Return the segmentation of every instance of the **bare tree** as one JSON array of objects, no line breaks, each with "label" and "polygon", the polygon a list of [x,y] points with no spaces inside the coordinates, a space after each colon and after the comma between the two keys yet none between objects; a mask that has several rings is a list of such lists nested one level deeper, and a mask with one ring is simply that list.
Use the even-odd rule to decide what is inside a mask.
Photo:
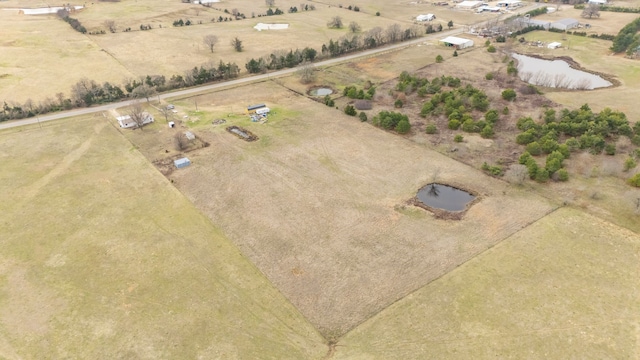
[{"label": "bare tree", "polygon": [[211,52],[212,54],[213,52],[214,46],[216,45],[218,41],[218,37],[215,35],[207,35],[203,37],[203,41],[206,46],[208,46]]},{"label": "bare tree", "polygon": [[402,30],[399,24],[392,24],[385,30],[387,40],[391,43],[397,42],[397,41],[401,40],[402,34]]},{"label": "bare tree", "polygon": [[232,39],[231,44],[233,47],[237,52],[241,52],[243,51],[243,47],[242,42],[238,37],[234,37],[236,38]]},{"label": "bare tree", "polygon": [[511,183],[519,185],[523,184],[526,179],[529,175],[527,167],[525,165],[517,164],[513,164],[509,168],[505,173],[505,179]]},{"label": "bare tree", "polygon": [[111,33],[115,33],[117,30],[117,28],[114,20],[105,20],[103,23],[103,24]]},{"label": "bare tree", "polygon": [[133,97],[138,99],[143,98],[145,98],[149,103],[149,98],[155,95],[156,91],[154,87],[150,86],[147,84],[142,84],[133,89],[132,94]]},{"label": "bare tree", "polygon": [[334,28],[339,29],[343,27],[343,22],[340,16],[334,16],[327,24],[327,26],[330,28]]},{"label": "bare tree", "polygon": [[585,8],[581,14],[582,17],[586,17],[591,18],[594,16],[599,18],[600,14],[600,5],[593,3],[589,3]]},{"label": "bare tree", "polygon": [[381,27],[375,27],[367,31],[366,37],[370,38],[371,39],[375,42],[375,46],[379,46],[383,44],[385,42],[385,38],[383,30]]},{"label": "bare tree", "polygon": [[181,151],[185,149],[187,145],[187,140],[183,133],[181,132],[177,132],[174,136],[174,140],[175,146],[178,151]]},{"label": "bare tree", "polygon": [[349,30],[353,33],[355,33],[361,31],[361,28],[359,24],[355,22],[351,22],[349,25]]},{"label": "bare tree", "polygon": [[275,0],[265,0],[266,5],[271,8],[271,7],[275,6]]},{"label": "bare tree", "polygon": [[129,108],[128,114],[132,121],[136,123],[137,127],[141,129],[145,125],[145,121],[148,115],[144,110],[143,105],[138,101],[134,101]]},{"label": "bare tree", "polygon": [[300,80],[303,84],[307,84],[312,82],[315,79],[314,66],[311,62],[305,62],[301,65],[300,65],[296,73],[299,76]]}]

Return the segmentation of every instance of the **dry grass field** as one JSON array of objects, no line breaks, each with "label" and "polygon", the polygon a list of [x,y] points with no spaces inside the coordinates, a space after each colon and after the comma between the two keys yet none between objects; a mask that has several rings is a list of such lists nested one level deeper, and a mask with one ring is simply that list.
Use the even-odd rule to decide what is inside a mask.
[{"label": "dry grass field", "polygon": [[638,286],[640,242],[638,235],[572,209],[560,209],[507,239],[479,256],[394,304],[344,337],[336,348],[336,359],[496,359],[637,358],[640,354],[638,346],[638,333],[640,298]]},{"label": "dry grass field", "polygon": [[[574,154],[567,162],[569,182],[515,185],[480,172],[480,163],[512,162],[524,149],[512,143],[518,116],[539,117],[544,106],[575,108],[587,102],[596,111],[608,107],[625,112],[632,121],[640,121],[634,106],[640,90],[639,62],[608,54],[608,41],[544,32],[526,33],[526,40],[559,41],[568,46],[554,51],[517,44],[496,44],[499,53],[489,54],[478,37],[475,48],[454,53],[431,38],[411,47],[316,70],[316,81],[302,85],[296,75],[169,101],[177,108],[166,121],[154,103],[145,105],[157,120],[142,130],[118,129],[113,115],[128,109],[0,131],[0,247],[0,359],[74,358],[330,359],[640,358],[639,273],[640,223],[635,201],[640,193],[623,182],[640,168],[621,172],[630,144],[619,140],[617,156]],[[267,10],[263,1],[229,0],[207,9],[183,3],[123,0],[119,3],[95,3],[76,15],[86,26],[99,29],[105,17],[117,19],[118,27],[153,24],[154,30],[83,36],[53,17],[27,17],[0,9],[3,39],[0,43],[0,101],[9,94],[17,100],[56,95],[82,76],[109,82],[146,74],[174,74],[207,61],[236,61],[242,68],[247,59],[280,48],[317,46],[348,31],[326,29],[326,21],[337,14],[366,28],[398,23],[409,25],[417,13],[435,12],[442,23],[451,17],[456,25],[477,22],[482,16],[448,10],[419,1],[355,1],[341,5],[360,5],[359,13],[340,8],[337,1],[315,2],[316,11],[222,23],[206,21],[234,8],[247,14]],[[410,95],[403,109],[393,109],[395,79],[403,70],[430,78],[453,75],[486,91],[496,108],[510,107],[492,140],[465,133],[463,143],[455,143],[443,119],[423,119],[417,115],[424,100]],[[618,87],[591,91],[542,90],[543,95],[520,95],[514,104],[499,99],[503,88],[523,86],[519,80],[507,77],[505,55],[509,50],[546,56],[569,56],[587,70],[608,74],[620,82]],[[349,100],[339,95],[346,85],[362,86],[369,80],[377,87],[373,110],[366,111],[369,119],[382,109],[409,114],[413,131],[403,137],[345,115],[342,110]],[[444,220],[407,202],[430,181],[450,184],[473,192],[479,198],[460,221]],[[600,19],[590,21],[596,33],[614,33],[636,16],[604,12]],[[334,88],[337,110],[304,95],[314,85]],[[273,110],[266,123],[250,122],[245,106],[264,102]],[[257,32],[250,28],[259,21],[291,23],[290,32]],[[198,137],[197,146],[179,150],[174,137],[189,130]],[[225,130],[233,124],[257,134],[259,140],[247,143]],[[200,43],[203,34],[217,33],[221,40],[213,55]],[[0,3],[3,8],[43,6],[42,2],[10,0]],[[170,23],[181,16],[204,23],[175,29]],[[244,41],[246,52],[233,53],[228,41],[236,35]],[[576,10],[563,7],[548,18],[580,17]],[[193,165],[175,170],[172,159],[188,156]],[[426,122],[438,123],[438,135],[425,134]],[[281,10],[301,3],[276,1]],[[484,79],[492,71],[497,80]]]},{"label": "dry grass field", "polygon": [[[192,129],[211,146],[189,153],[193,165],[187,169],[172,172],[169,177],[178,189],[215,222],[239,248],[327,338],[335,339],[400,298],[444,274],[470,258],[551,211],[556,205],[527,191],[511,189],[505,184],[420,145],[372,127],[340,112],[290,92],[276,84],[270,82],[252,86],[250,91],[242,87],[198,99],[198,107],[205,115]],[[434,179],[471,190],[482,198],[470,209],[462,221],[450,222],[434,219],[429,213],[405,204],[420,188]],[[166,150],[170,132],[181,131],[166,127],[159,132],[165,140],[158,141],[158,131],[140,131],[127,134],[151,160]],[[267,124],[250,123],[245,116],[239,119],[225,116],[239,110],[237,104],[267,102],[276,113]],[[259,136],[259,141],[247,143],[226,132],[223,126],[214,127],[209,124],[213,118],[226,118],[228,125],[242,126]]]},{"label": "dry grass field", "polygon": [[0,258],[0,359],[56,359],[63,358],[108,359],[213,358],[228,359],[267,358],[320,358],[328,351],[322,337],[258,270],[240,254],[235,246],[152,166],[128,141],[101,116],[69,119],[44,126],[0,133],[0,154],[3,164],[0,174],[0,245],[3,249]]}]

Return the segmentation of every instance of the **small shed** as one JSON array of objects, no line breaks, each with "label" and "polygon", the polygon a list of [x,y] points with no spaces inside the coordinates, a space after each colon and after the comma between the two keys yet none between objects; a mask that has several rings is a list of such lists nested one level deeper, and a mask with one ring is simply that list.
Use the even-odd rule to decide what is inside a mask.
[{"label": "small shed", "polygon": [[416,17],[416,21],[421,21],[419,22],[426,21],[431,21],[437,18],[436,17],[434,14],[426,14],[424,15],[419,15]]},{"label": "small shed", "polygon": [[247,111],[249,114],[254,113],[256,113],[257,110],[262,108],[266,108],[266,105],[264,104],[258,104],[254,105],[250,105],[247,107]]},{"label": "small shed", "polygon": [[450,47],[454,47],[457,49],[462,49],[472,47],[474,44],[473,40],[462,38],[450,36],[440,40],[445,46]]},{"label": "small shed", "polygon": [[588,3],[589,4],[604,5],[605,5],[609,2],[606,0],[589,0]]},{"label": "small shed", "polygon": [[552,42],[547,45],[547,48],[551,49],[555,49],[560,48],[562,44],[559,42]]},{"label": "small shed", "polygon": [[175,126],[175,122],[172,121],[168,123],[168,125],[170,128],[174,128]]},{"label": "small shed", "polygon": [[185,137],[190,141],[195,140],[196,136],[191,132],[190,131],[186,131],[185,133]]},{"label": "small shed", "polygon": [[550,24],[551,29],[552,28],[562,30],[569,30],[573,28],[577,28],[579,25],[579,21],[575,19],[567,18],[554,22]]},{"label": "small shed", "polygon": [[456,8],[464,10],[471,10],[479,7],[482,5],[482,1],[474,1],[466,0],[459,3],[456,6]]},{"label": "small shed", "polygon": [[180,169],[190,165],[191,163],[189,159],[185,157],[186,158],[181,158],[174,161],[174,164],[176,168]]},{"label": "small shed", "polygon": [[258,115],[266,116],[270,111],[271,110],[267,107],[263,107],[256,110],[255,113]]}]

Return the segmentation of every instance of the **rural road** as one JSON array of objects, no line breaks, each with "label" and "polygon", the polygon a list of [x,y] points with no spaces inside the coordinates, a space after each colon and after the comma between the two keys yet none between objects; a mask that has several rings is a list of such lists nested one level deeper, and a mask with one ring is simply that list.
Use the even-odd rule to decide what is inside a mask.
[{"label": "rural road", "polygon": [[[138,100],[126,100],[119,102],[111,103],[99,106],[77,109],[24,119],[0,122],[0,130],[21,126],[40,123],[75,116],[97,113],[128,106]],[[233,80],[195,87],[182,90],[164,93],[154,96],[160,99],[179,98],[222,88],[246,84],[293,73],[298,70],[296,67],[253,76],[249,76]],[[460,27],[455,29],[432,34],[422,37],[399,43],[360,52],[344,56],[338,58],[334,58],[314,63],[315,68],[345,62],[386,52],[418,44],[426,41],[462,33],[464,27]],[[477,27],[490,20],[486,20],[469,26],[470,27]],[[529,10],[526,8],[521,10],[524,11]]]}]

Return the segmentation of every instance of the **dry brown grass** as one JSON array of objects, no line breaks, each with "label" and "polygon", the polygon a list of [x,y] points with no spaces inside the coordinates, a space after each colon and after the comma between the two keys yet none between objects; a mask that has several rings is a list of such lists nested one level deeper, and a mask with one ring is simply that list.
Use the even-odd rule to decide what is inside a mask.
[{"label": "dry brown grass", "polygon": [[[290,92],[273,83],[251,86],[251,92],[244,87],[200,98],[198,105],[205,119],[191,126],[211,146],[188,154],[194,165],[184,171],[175,171],[170,176],[176,186],[202,211],[217,222],[238,246],[325,336],[333,340],[402,297],[438,277],[550,211],[554,206],[529,192],[508,188],[507,184],[485,176],[471,168],[395,135],[381,131],[333,109]],[[437,181],[456,185],[476,191],[483,198],[469,210],[461,222],[437,220],[424,210],[406,205],[420,187],[430,181],[437,171]],[[268,123],[263,125],[249,122],[246,116],[227,117],[227,125],[237,125],[248,129],[261,138],[253,143],[242,142],[219,127],[213,127],[208,120],[239,112],[238,105],[265,102],[276,111]],[[156,131],[126,133],[151,160],[163,153]],[[169,133],[173,129],[165,128],[159,134]],[[503,209],[510,209],[507,217]]]}]

